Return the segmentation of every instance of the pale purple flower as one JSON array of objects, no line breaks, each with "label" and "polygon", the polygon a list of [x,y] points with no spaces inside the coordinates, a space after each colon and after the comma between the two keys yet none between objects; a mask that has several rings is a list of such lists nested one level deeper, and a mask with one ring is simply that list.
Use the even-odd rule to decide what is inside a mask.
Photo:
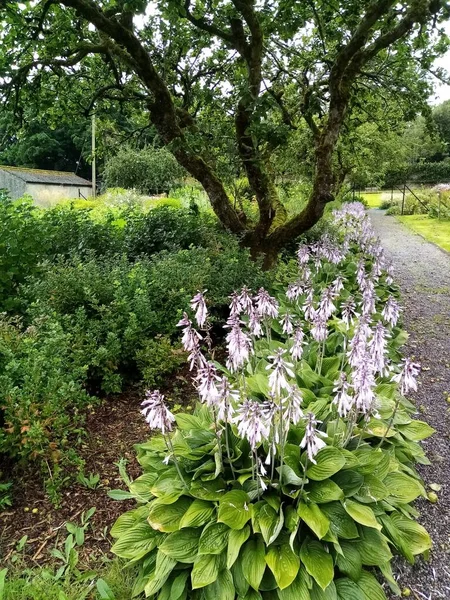
[{"label": "pale purple flower", "polygon": [[256,308],[258,313],[261,317],[265,317],[276,318],[278,315],[278,310],[279,306],[277,300],[271,296],[269,294],[264,288],[260,288],[255,298],[256,304]]},{"label": "pale purple flower", "polygon": [[371,279],[367,279],[362,295],[362,315],[370,315],[374,313],[376,309],[375,306],[376,295],[373,281]]},{"label": "pale purple flower", "polygon": [[195,368],[199,369],[203,367],[207,364],[207,360],[201,351],[198,345],[191,349],[191,351],[188,356],[188,360],[190,364],[189,370],[191,371]]},{"label": "pale purple flower", "polygon": [[341,275],[338,275],[332,283],[331,286],[332,293],[333,293],[335,297],[337,297],[344,287],[343,278]]},{"label": "pale purple flower", "polygon": [[261,325],[261,319],[260,315],[255,311],[257,310],[252,310],[250,314],[249,319],[248,327],[252,335],[257,338],[261,337],[264,333]]},{"label": "pale purple flower", "polygon": [[397,324],[401,310],[399,303],[395,300],[393,296],[389,296],[381,313],[386,322],[393,327]]},{"label": "pale purple flower", "polygon": [[366,356],[367,350],[367,341],[371,331],[368,325],[366,317],[362,317],[359,321],[354,334],[349,343],[349,351],[347,354],[350,365],[355,366]]},{"label": "pale purple flower", "polygon": [[267,418],[267,405],[253,400],[245,400],[237,410],[234,419],[236,425],[240,436],[248,440],[251,448],[254,451],[259,443],[264,439],[269,438],[270,428],[270,424]]},{"label": "pale purple flower", "polygon": [[239,304],[242,311],[249,315],[253,312],[253,304],[252,299],[249,288],[244,285],[237,299]]},{"label": "pale purple flower", "polygon": [[297,255],[298,261],[300,265],[304,265],[308,263],[310,256],[309,250],[307,245],[303,244],[302,244],[298,246]]},{"label": "pale purple flower", "polygon": [[317,314],[320,314],[325,321],[328,320],[332,313],[336,311],[336,307],[333,302],[335,295],[331,287],[328,287],[323,290],[319,304]]},{"label": "pale purple flower", "polygon": [[195,318],[199,327],[203,328],[207,318],[208,313],[204,296],[205,290],[202,292],[198,292],[192,299],[190,304],[193,311],[195,311]]},{"label": "pale purple flower", "polygon": [[375,398],[374,388],[376,384],[374,373],[374,366],[370,356],[367,353],[366,356],[362,357],[352,374],[352,383],[355,395],[354,400],[356,408],[366,416],[374,410],[376,397]]},{"label": "pale purple flower", "polygon": [[327,324],[326,320],[321,313],[317,313],[313,319],[311,330],[311,335],[317,342],[321,342],[325,341],[328,336]]},{"label": "pale purple flower", "polygon": [[335,382],[333,390],[335,394],[333,401],[332,400],[333,404],[337,405],[338,414],[342,417],[346,417],[353,407],[354,399],[349,392],[350,385],[347,381],[346,374],[343,372],[341,372],[339,379]]},{"label": "pale purple flower", "polygon": [[226,376],[222,376],[218,385],[219,396],[217,402],[218,411],[217,416],[218,420],[229,422],[233,419],[234,411],[234,405],[239,401],[239,392],[232,388]]},{"label": "pale purple flower", "polygon": [[282,401],[283,409],[283,418],[286,425],[286,430],[289,430],[289,423],[298,424],[299,422],[304,416],[301,406],[303,399],[302,392],[295,383],[294,385],[290,386],[288,394]]},{"label": "pale purple flower", "polygon": [[359,286],[362,290],[364,287],[365,280],[366,278],[366,274],[365,263],[364,259],[359,259],[358,263],[357,264],[356,279]]},{"label": "pale purple flower", "polygon": [[300,444],[301,449],[306,448],[308,458],[311,463],[317,464],[315,457],[320,449],[324,448],[327,444],[321,439],[327,435],[316,428],[321,421],[317,421],[313,413],[309,411],[307,418],[306,430],[305,435]]},{"label": "pale purple flower", "polygon": [[215,366],[212,362],[207,362],[206,365],[198,370],[198,374],[196,378],[197,388],[199,394],[200,400],[210,406],[212,406],[216,404],[220,395],[217,384],[220,380]]},{"label": "pale purple flower", "polygon": [[351,295],[348,299],[341,304],[341,320],[345,323],[347,331],[353,323],[356,316],[358,316],[356,309],[356,305],[352,296]]},{"label": "pale purple flower", "polygon": [[313,290],[311,289],[308,293],[303,306],[304,315],[306,320],[311,321],[313,320],[316,314],[316,310],[314,307],[314,301]]},{"label": "pale purple flower", "polygon": [[166,406],[164,402],[164,396],[157,390],[153,391],[147,391],[145,395],[145,399],[141,404],[142,408],[141,412],[144,416],[148,424],[151,429],[157,429],[161,431],[163,435],[172,430],[172,424],[176,419]]},{"label": "pale purple flower", "polygon": [[237,371],[247,362],[252,351],[252,345],[249,337],[241,328],[241,322],[238,316],[230,317],[225,327],[230,327],[230,331],[226,337],[228,353],[227,367],[233,371]]},{"label": "pale purple flower", "polygon": [[375,372],[385,376],[387,370],[386,365],[387,343],[387,339],[389,336],[389,332],[383,325],[381,321],[378,321],[373,332],[372,337],[368,343],[368,347],[373,361]]},{"label": "pale purple flower", "polygon": [[296,283],[292,283],[288,285],[288,288],[286,292],[286,296],[291,303],[295,300],[297,300],[300,295],[302,295],[303,291],[303,286],[301,282],[297,281]]},{"label": "pale purple flower", "polygon": [[297,328],[294,333],[292,340],[292,345],[290,351],[291,357],[295,360],[299,360],[302,356],[305,342],[304,339],[304,333],[301,328]]},{"label": "pale purple flower", "polygon": [[394,280],[393,277],[394,269],[392,263],[389,263],[386,267],[386,283],[387,285],[391,285],[392,284]]},{"label": "pale purple flower", "polygon": [[408,358],[405,358],[402,364],[402,368],[400,372],[392,377],[392,380],[400,384],[400,391],[402,395],[406,395],[410,391],[417,391],[417,381],[416,379],[420,371],[420,365],[417,363],[415,363]]},{"label": "pale purple flower", "polygon": [[242,306],[241,304],[239,295],[235,292],[233,292],[230,296],[230,298],[231,302],[229,306],[230,310],[230,317],[233,317],[240,314],[242,311]]},{"label": "pale purple flower", "polygon": [[285,360],[284,357],[286,350],[279,348],[274,355],[267,357],[273,362],[266,366],[266,370],[270,370],[269,381],[269,387],[271,391],[275,396],[279,396],[282,389],[288,390],[290,387],[287,377],[293,378],[295,375],[293,371],[293,364]]},{"label": "pale purple flower", "polygon": [[279,322],[282,327],[282,331],[287,335],[290,335],[294,330],[294,326],[293,322],[292,315],[287,311],[282,317]]},{"label": "pale purple flower", "polygon": [[183,331],[182,340],[182,345],[186,351],[192,351],[197,348],[202,337],[192,326],[192,322],[188,317],[187,313],[183,312],[183,317],[177,324],[178,327],[184,327]]}]

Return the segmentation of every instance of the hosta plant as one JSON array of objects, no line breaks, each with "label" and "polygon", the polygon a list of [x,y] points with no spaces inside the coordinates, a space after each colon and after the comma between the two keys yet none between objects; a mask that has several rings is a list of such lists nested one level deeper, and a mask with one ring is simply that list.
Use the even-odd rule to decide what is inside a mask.
[{"label": "hosta plant", "polygon": [[407,337],[397,324],[400,311],[393,286],[392,274],[362,206],[353,202],[333,215],[341,237],[299,248],[296,268],[287,267],[282,278],[292,277],[286,290],[281,284],[276,299],[262,289],[255,295],[245,288],[232,296],[226,336],[227,356],[225,365],[215,359],[205,295],[199,292],[191,304],[193,316],[185,314],[180,323],[200,401],[194,414],[172,414],[159,391],[148,392],[142,410],[151,428],[160,432],[137,449],[143,475],[129,484],[130,492],[113,491],[113,497],[137,499],[138,507],[120,516],[110,532],[116,540],[111,550],[139,568],[134,593],[161,600],[382,600],[386,596],[372,569],[377,566],[394,591],[398,592],[389,564],[394,553],[403,554],[410,562],[430,549],[430,537],[416,521],[417,512],[410,504],[425,492],[414,463],[428,463],[419,442],[433,432],[427,424],[413,419],[414,407],[404,396],[415,389],[419,366],[407,359],[402,361],[398,350]]}]

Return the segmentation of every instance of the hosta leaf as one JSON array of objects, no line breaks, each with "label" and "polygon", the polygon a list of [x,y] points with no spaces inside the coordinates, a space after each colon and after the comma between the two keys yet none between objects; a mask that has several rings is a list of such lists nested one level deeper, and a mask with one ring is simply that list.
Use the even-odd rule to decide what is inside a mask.
[{"label": "hosta leaf", "polygon": [[333,480],[343,491],[346,497],[350,497],[356,494],[359,490],[364,482],[364,478],[361,474],[353,470],[350,469],[341,471],[333,476]]},{"label": "hosta leaf", "polygon": [[353,542],[359,553],[361,558],[362,564],[368,566],[378,566],[391,560],[392,556],[390,549],[385,536],[375,529],[360,527],[360,539]]},{"label": "hosta leaf", "polygon": [[148,522],[153,529],[164,532],[173,532],[178,530],[181,519],[189,507],[192,501],[191,499],[185,497],[181,497],[174,503],[168,505],[160,503],[159,499],[152,501],[148,517]]},{"label": "hosta leaf", "polygon": [[201,530],[192,528],[187,528],[182,530],[174,532],[167,536],[163,543],[159,546],[159,550],[168,556],[180,562],[187,563],[193,563],[198,551]]},{"label": "hosta leaf", "polygon": [[386,600],[386,596],[383,589],[374,576],[366,571],[363,571],[360,578],[357,582],[358,585],[362,591],[364,600]]},{"label": "hosta leaf", "polygon": [[318,482],[312,482],[307,491],[308,497],[310,501],[317,504],[321,504],[343,499],[344,495],[342,490],[335,482],[330,479]]},{"label": "hosta leaf", "polygon": [[228,526],[223,523],[209,523],[203,530],[200,537],[198,551],[199,554],[219,554],[226,548],[228,541],[228,537],[230,530]]},{"label": "hosta leaf", "polygon": [[248,494],[240,490],[234,490],[223,495],[219,502],[218,521],[227,524],[232,529],[242,529],[251,516],[250,505]]},{"label": "hosta leaf", "polygon": [[395,436],[396,432],[395,428],[391,427],[386,423],[385,423],[379,419],[371,418],[366,426],[366,432],[376,437],[383,438],[389,438]]},{"label": "hosta leaf", "polygon": [[313,581],[313,585],[310,591],[310,596],[311,600],[338,600],[336,588],[334,582],[331,582],[328,587],[324,590],[320,587]]},{"label": "hosta leaf", "polygon": [[265,546],[262,537],[258,536],[254,539],[250,539],[243,547],[242,552],[242,571],[246,580],[254,590],[258,590],[266,568],[265,555]]},{"label": "hosta leaf", "polygon": [[190,487],[190,492],[193,497],[199,499],[203,500],[216,501],[220,500],[223,496],[226,490],[226,485],[223,479],[216,479],[211,481],[199,481],[197,480],[192,483]]},{"label": "hosta leaf", "polygon": [[383,482],[376,477],[372,475],[365,475],[364,478],[364,482],[357,494],[355,496],[355,500],[365,503],[371,503],[376,502],[382,500],[388,496],[389,494],[387,489]]},{"label": "hosta leaf", "polygon": [[299,521],[299,516],[297,512],[293,506],[287,506],[285,510],[285,526],[288,531],[292,533],[292,532],[296,531]]},{"label": "hosta leaf", "polygon": [[158,474],[154,472],[143,474],[132,482],[129,487],[131,493],[143,500],[148,501],[155,495],[151,491],[152,486],[153,486],[158,478]]},{"label": "hosta leaf", "polygon": [[257,591],[251,588],[247,591],[247,592],[243,597],[239,597],[239,600],[262,600],[262,598],[261,594]]},{"label": "hosta leaf", "polygon": [[176,564],[177,561],[158,551],[156,562],[156,567],[152,576],[145,586],[145,592],[146,596],[150,596],[158,592],[165,583]]},{"label": "hosta leaf", "polygon": [[359,533],[356,525],[353,519],[346,512],[341,503],[334,502],[327,504],[321,505],[322,512],[327,516],[330,521],[330,531],[339,538],[346,539],[354,539],[358,537]]},{"label": "hosta leaf", "polygon": [[347,578],[340,578],[335,580],[335,584],[337,592],[338,600],[366,600],[359,586],[351,580]]},{"label": "hosta leaf", "polygon": [[169,473],[165,473],[159,477],[151,488],[151,494],[159,499],[161,504],[171,504],[177,501],[184,492],[185,488],[183,483],[179,478],[175,470],[171,470]]},{"label": "hosta leaf", "polygon": [[357,522],[368,527],[372,527],[376,529],[381,530],[381,526],[376,519],[375,515],[370,507],[361,505],[359,503],[349,499],[348,499],[343,502],[343,505],[347,513]]},{"label": "hosta leaf", "polygon": [[193,527],[199,527],[207,523],[211,518],[215,509],[214,505],[210,502],[203,500],[196,499],[190,506],[187,511],[183,516],[180,522],[180,528]]},{"label": "hosta leaf", "polygon": [[191,574],[192,590],[202,588],[215,582],[218,576],[221,556],[219,555],[200,555],[196,557]]},{"label": "hosta leaf", "polygon": [[389,473],[384,481],[386,487],[390,496],[388,501],[392,501],[394,498],[397,502],[406,504],[413,501],[420,495],[424,495],[425,493],[423,486],[415,479],[403,473],[397,472]]},{"label": "hosta leaf", "polygon": [[268,504],[264,504],[259,511],[258,520],[261,533],[267,545],[269,545],[276,540],[283,526],[284,520],[283,510],[278,513]]},{"label": "hosta leaf", "polygon": [[135,525],[130,529],[124,532],[114,544],[111,549],[113,553],[122,558],[133,559],[137,559],[142,557],[155,548],[164,536],[155,530],[146,522],[142,522]]},{"label": "hosta leaf", "polygon": [[435,430],[426,423],[421,421],[413,421],[405,426],[398,426],[398,430],[403,436],[412,441],[420,441],[429,437],[435,433]]},{"label": "hosta leaf", "polygon": [[235,561],[231,569],[231,573],[233,577],[233,582],[237,593],[239,597],[245,596],[250,587],[249,583],[247,581],[244,576],[242,566],[242,559],[240,558]]},{"label": "hosta leaf", "polygon": [[[112,527],[110,531],[110,535],[115,538],[119,537],[124,533],[129,530],[135,525],[140,522],[145,521],[148,515],[148,508],[145,506],[135,510],[129,511],[121,515],[116,521]],[[144,508],[144,512],[140,514],[142,508]]]},{"label": "hosta leaf", "polygon": [[179,600],[182,596],[186,589],[186,584],[190,574],[189,570],[184,570],[178,575],[174,579],[172,583],[170,593],[169,600]]},{"label": "hosta leaf", "polygon": [[195,430],[197,429],[201,430],[208,429],[209,423],[201,418],[201,417],[184,413],[175,414],[176,423],[178,428],[182,430]]},{"label": "hosta leaf", "polygon": [[271,547],[266,555],[265,559],[276,580],[278,587],[282,590],[291,585],[298,573],[300,565],[300,560],[297,555],[293,552],[288,544],[283,544],[283,545]]},{"label": "hosta leaf", "polygon": [[298,509],[298,513],[300,517],[316,535],[321,540],[326,534],[330,526],[330,522],[326,515],[324,514],[316,504],[310,504],[300,503]]},{"label": "hosta leaf", "polygon": [[317,541],[305,540],[301,547],[300,556],[302,562],[305,566],[307,571],[315,580],[322,590],[325,590],[332,581],[334,576],[334,569],[333,560],[330,554],[324,549],[323,544]]},{"label": "hosta leaf", "polygon": [[423,527],[416,522],[401,514],[396,512],[389,515],[384,515],[382,518],[383,525],[389,537],[401,553],[412,563],[414,562],[414,556],[425,552],[431,548],[431,540],[429,535]]},{"label": "hosta leaf", "polygon": [[345,459],[339,449],[331,446],[330,447],[326,447],[319,451],[315,458],[317,465],[311,465],[307,470],[306,474],[309,479],[316,481],[322,481],[332,476],[339,471],[345,465]]},{"label": "hosta leaf", "polygon": [[205,600],[235,600],[235,589],[232,576],[228,570],[221,570],[216,581],[204,588],[204,592]]},{"label": "hosta leaf", "polygon": [[348,576],[354,581],[358,581],[362,572],[362,561],[358,550],[356,546],[349,542],[343,541],[341,544],[343,555],[337,553],[336,560],[336,564],[341,573]]},{"label": "hosta leaf", "polygon": [[250,533],[250,528],[247,524],[243,529],[239,530],[229,530],[228,544],[227,557],[227,568],[230,569],[235,562],[239,554],[242,545],[246,542],[249,537]]},{"label": "hosta leaf", "polygon": [[310,600],[310,595],[307,583],[305,577],[304,568],[302,567],[299,571],[298,575],[291,585],[284,589],[278,591],[278,596],[279,600]]}]

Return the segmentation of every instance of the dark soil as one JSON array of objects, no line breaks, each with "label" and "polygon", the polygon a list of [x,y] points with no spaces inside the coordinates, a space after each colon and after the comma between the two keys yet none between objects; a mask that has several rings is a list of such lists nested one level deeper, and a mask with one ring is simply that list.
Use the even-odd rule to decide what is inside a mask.
[{"label": "dark soil", "polygon": [[[115,501],[107,495],[108,489],[127,489],[120,476],[116,462],[125,458],[127,471],[132,480],[140,475],[140,467],[135,456],[134,445],[146,441],[151,433],[140,411],[142,393],[130,392],[107,398],[87,416],[85,441],[77,451],[84,462],[84,474],[100,474],[100,481],[96,489],[89,489],[76,481],[71,480],[63,491],[57,508],[52,504],[44,488],[41,475],[31,470],[13,478],[13,507],[0,513],[0,565],[7,565],[16,552],[18,541],[26,535],[27,541],[20,559],[28,567],[42,565],[52,560],[50,550],[62,545],[68,533],[65,527],[66,522],[80,523],[82,513],[95,506],[96,512],[90,521],[91,527],[87,530],[85,543],[79,550],[83,566],[92,568],[96,560],[109,552],[111,541],[108,531],[119,515],[134,507],[135,501]],[[188,372],[184,369],[172,376],[163,390],[169,398],[175,398],[174,403],[187,404],[192,399],[193,391]]]},{"label": "dark soil", "polygon": [[393,217],[386,216],[382,210],[370,210],[370,217],[388,257],[392,259],[395,270],[395,278],[401,289],[405,328],[410,336],[404,352],[422,365],[418,391],[413,397],[418,409],[417,417],[428,422],[436,431],[435,435],[424,441],[424,447],[432,464],[419,469],[430,492],[429,484],[437,484],[441,486],[436,504],[422,499],[415,505],[421,512],[419,520],[432,536],[433,546],[429,562],[419,559],[414,566],[407,565],[403,560],[397,559],[395,563],[395,571],[400,587],[410,589],[412,598],[429,600],[450,599],[450,255],[407,229]]}]

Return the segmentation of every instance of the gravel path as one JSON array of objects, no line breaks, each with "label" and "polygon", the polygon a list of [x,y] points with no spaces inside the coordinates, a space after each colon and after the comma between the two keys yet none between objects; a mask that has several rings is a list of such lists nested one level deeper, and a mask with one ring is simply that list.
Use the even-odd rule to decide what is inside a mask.
[{"label": "gravel path", "polygon": [[412,567],[397,559],[395,567],[396,575],[402,588],[411,588],[411,598],[431,600],[450,599],[450,255],[409,230],[392,217],[379,210],[369,210],[370,217],[388,257],[392,259],[395,270],[395,277],[401,288],[405,327],[410,336],[405,352],[422,365],[418,392],[414,395],[421,419],[426,421],[436,430],[436,434],[423,443],[432,465],[419,468],[427,485],[435,483],[441,485],[437,503],[421,500],[416,504],[421,513],[420,521],[430,533],[433,541],[433,547],[430,562],[420,560]]}]

